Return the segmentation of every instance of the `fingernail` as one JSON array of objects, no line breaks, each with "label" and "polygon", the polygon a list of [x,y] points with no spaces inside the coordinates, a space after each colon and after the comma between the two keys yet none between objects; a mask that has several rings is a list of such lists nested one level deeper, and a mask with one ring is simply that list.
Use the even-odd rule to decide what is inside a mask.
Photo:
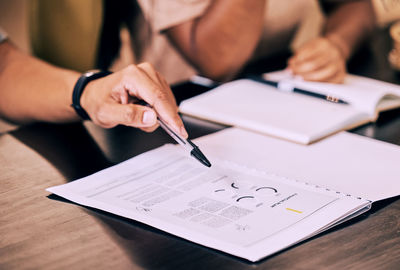
[{"label": "fingernail", "polygon": [[154,112],[152,111],[146,111],[143,113],[143,117],[142,120],[143,124],[154,124],[156,121],[156,116]]},{"label": "fingernail", "polygon": [[188,138],[188,134],[185,128],[183,127],[181,127],[180,130],[181,135],[185,137],[186,138]]}]

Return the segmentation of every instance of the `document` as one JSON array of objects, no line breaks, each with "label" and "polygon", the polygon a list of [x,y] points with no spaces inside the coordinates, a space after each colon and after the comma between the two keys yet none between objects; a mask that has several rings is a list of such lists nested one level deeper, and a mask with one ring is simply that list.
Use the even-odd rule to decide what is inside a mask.
[{"label": "document", "polygon": [[352,195],[357,197],[366,198],[374,202],[400,195],[400,168],[399,164],[400,156],[400,146],[347,132],[341,132],[310,145],[297,144],[276,138],[236,128],[230,128],[202,137],[195,140],[207,155],[213,155],[247,167],[259,170],[272,172],[278,175],[317,186],[325,187]]},{"label": "document", "polygon": [[[188,115],[207,120],[237,127],[303,144],[309,144],[340,131],[345,130],[376,120],[379,112],[400,107],[400,86],[367,78],[353,75],[347,75],[344,85],[312,82],[306,82],[289,76],[284,72],[280,71],[264,74],[265,79],[285,85],[282,89],[248,79],[243,79],[229,82],[207,92],[184,101],[179,106],[181,112]],[[342,104],[330,102],[324,99],[313,96],[291,92],[294,87],[305,90],[310,93],[337,98],[345,101],[349,104]]]},{"label": "document", "polygon": [[[89,176],[60,186],[52,187],[46,190],[79,204],[92,207],[138,221],[201,245],[255,262],[364,212],[370,208],[372,201],[369,197],[361,197],[360,194],[380,199],[399,193],[398,174],[383,178],[385,172],[396,173],[400,170],[395,163],[383,164],[378,156],[360,157],[357,166],[345,162],[333,169],[341,172],[334,175],[333,179],[329,177],[331,171],[325,171],[325,177],[317,178],[318,174],[311,173],[312,168],[330,168],[323,164],[328,158],[320,157],[326,153],[317,150],[330,149],[329,155],[338,150],[346,160],[346,154],[356,151],[356,155],[349,155],[350,159],[368,154],[368,150],[362,150],[370,144],[371,154],[378,152],[382,155],[388,154],[393,158],[400,157],[400,149],[387,144],[377,142],[353,134],[343,133],[334,136],[325,144],[325,140],[311,146],[298,145],[235,128],[231,128],[195,140],[208,156],[213,165],[210,169],[198,163],[177,145],[166,145]],[[364,167],[365,171],[374,177],[368,178],[358,171],[360,167],[373,161],[378,165],[372,168]],[[302,164],[312,161],[321,163],[309,164],[306,170],[297,170],[296,166],[291,167],[296,159]],[[357,191],[357,185],[361,190],[363,185],[370,187],[361,192]],[[341,148],[349,144],[354,145],[356,149]],[[272,162],[275,156],[279,162]],[[285,155],[288,162],[282,161]],[[352,195],[349,190],[357,192]],[[303,155],[303,161],[298,160]],[[376,178],[379,172],[381,177]],[[339,190],[334,187],[344,188]]]}]

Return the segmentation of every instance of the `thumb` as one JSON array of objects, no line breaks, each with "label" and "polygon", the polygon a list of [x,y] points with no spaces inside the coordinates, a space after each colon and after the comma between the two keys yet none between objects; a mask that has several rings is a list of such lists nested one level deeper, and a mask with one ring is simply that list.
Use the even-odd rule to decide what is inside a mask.
[{"label": "thumb", "polygon": [[102,115],[98,118],[101,120],[99,124],[104,127],[112,127],[120,124],[139,128],[148,127],[153,127],[157,125],[157,116],[154,110],[151,108],[144,106],[132,104],[127,104],[111,103],[106,106],[103,110]]}]

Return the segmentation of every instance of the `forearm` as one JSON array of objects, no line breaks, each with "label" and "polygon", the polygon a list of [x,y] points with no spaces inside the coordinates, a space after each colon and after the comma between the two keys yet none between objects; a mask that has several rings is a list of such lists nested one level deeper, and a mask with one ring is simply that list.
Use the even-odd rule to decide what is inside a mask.
[{"label": "forearm", "polygon": [[370,1],[349,1],[349,2],[341,4],[328,16],[328,18],[324,33],[325,37],[331,40],[341,51],[345,59],[347,60],[355,50],[374,28],[375,24],[375,20],[372,7]]},{"label": "forearm", "polygon": [[7,42],[0,45],[0,116],[17,123],[27,123],[35,121],[60,122],[67,122],[79,119],[71,106],[73,87],[79,76],[76,72],[70,71],[55,67],[25,54],[19,51]]},{"label": "forearm", "polygon": [[[85,90],[80,98],[80,104],[94,123],[105,128],[110,128],[122,124],[128,126],[136,127],[148,132],[152,131],[157,128],[157,116],[163,119],[169,127],[185,138],[188,136],[181,119],[178,114],[178,109],[172,91],[159,73],[148,62],[137,65],[131,65],[110,75],[94,79],[87,84]],[[73,88],[80,75],[79,73],[55,67],[20,52],[8,43],[1,43],[0,48],[0,116],[14,122],[21,123],[27,123],[35,121],[58,122],[67,122],[79,119],[71,105]],[[141,99],[148,103],[151,107],[135,104],[131,101]]]},{"label": "forearm", "polygon": [[240,69],[251,56],[256,47],[261,35],[266,0],[217,0],[213,2],[204,15],[197,19],[172,28],[167,31],[169,38],[181,52],[199,71],[202,74],[213,79],[222,80],[230,77],[237,73]]}]

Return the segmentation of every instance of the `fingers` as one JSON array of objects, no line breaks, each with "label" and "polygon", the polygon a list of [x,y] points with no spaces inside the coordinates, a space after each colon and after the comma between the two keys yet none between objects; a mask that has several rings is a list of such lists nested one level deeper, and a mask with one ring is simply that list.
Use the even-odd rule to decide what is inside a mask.
[{"label": "fingers", "polygon": [[290,69],[297,74],[303,74],[315,71],[324,67],[332,62],[331,56],[328,55],[323,53],[317,53],[310,57],[305,60],[303,60],[299,61],[298,58],[292,57],[294,58],[289,59],[288,64]]},{"label": "fingers", "polygon": [[159,125],[155,125],[157,126],[149,127],[144,127],[140,129],[144,131],[150,133],[154,131],[158,128]]},{"label": "fingers", "polygon": [[175,99],[171,90],[167,83],[158,72],[156,72],[152,66],[146,63],[136,66],[132,66],[127,69],[127,76],[126,78],[127,82],[126,87],[130,94],[144,100],[153,107],[159,117],[165,121],[167,125],[186,138],[189,137],[185,129],[182,121],[178,114],[178,108]]},{"label": "fingers", "polygon": [[299,48],[296,52],[296,54],[292,57],[295,62],[301,62],[309,60],[313,58],[317,55],[321,53],[319,52],[325,48],[323,48],[324,46],[323,41],[319,40],[321,39],[319,38],[312,40]]},{"label": "fingers", "polygon": [[96,120],[99,125],[106,128],[110,128],[120,124],[128,126],[137,127],[142,129],[146,131],[152,131],[158,127],[157,116],[154,110],[150,108],[144,106],[132,104],[106,103],[101,108],[97,114]]},{"label": "fingers", "polygon": [[[145,63],[138,65],[132,65],[120,71],[100,79],[94,80],[87,85],[81,97],[81,105],[88,113],[94,123],[106,128],[114,127],[119,124],[141,128],[146,131],[152,131],[158,126],[156,117],[161,118],[171,128],[186,139],[188,136],[181,119],[178,114],[178,108],[173,94],[165,79],[150,65]],[[144,100],[153,108],[131,104],[138,100]]]},{"label": "fingers", "polygon": [[111,92],[111,97],[116,101],[122,104],[134,103],[135,102],[131,102],[131,97],[130,97],[128,92],[125,90],[123,86],[116,86]]},{"label": "fingers", "polygon": [[305,80],[314,81],[318,81],[336,83],[342,83],[346,74],[346,70],[345,61],[339,49],[327,39],[323,38],[318,38],[306,44],[298,50],[294,56],[288,61],[288,67],[294,75],[299,75]]},{"label": "fingers", "polygon": [[318,81],[335,83],[339,83],[343,82],[346,72],[345,65],[343,61],[335,60],[330,59],[323,55],[299,64],[294,64],[290,67],[294,75],[300,75],[304,80],[311,81]]},{"label": "fingers", "polygon": [[345,73],[342,69],[337,67],[336,64],[331,64],[323,67],[312,72],[306,73],[302,75],[303,79],[309,81],[327,82],[334,83],[342,83],[344,79],[345,75]]}]

